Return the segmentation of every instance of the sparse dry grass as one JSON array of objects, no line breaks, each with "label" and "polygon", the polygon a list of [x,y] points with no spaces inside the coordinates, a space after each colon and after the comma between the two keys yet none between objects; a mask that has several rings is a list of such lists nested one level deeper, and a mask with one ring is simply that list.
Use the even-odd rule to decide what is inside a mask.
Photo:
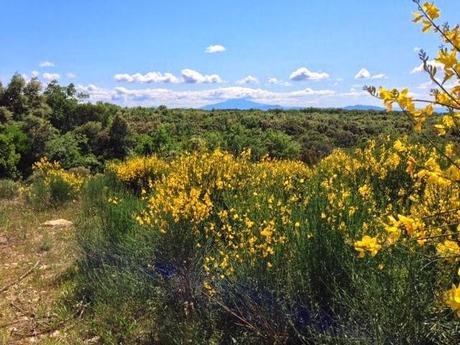
[{"label": "sparse dry grass", "polygon": [[[17,283],[0,293],[0,344],[26,344],[30,343],[45,344],[81,344],[73,328],[72,312],[59,305],[58,301],[69,289],[68,283],[63,278],[76,257],[74,237],[74,228],[52,228],[41,226],[43,222],[52,219],[64,218],[75,222],[78,215],[78,204],[72,203],[59,209],[52,209],[38,212],[30,208],[21,197],[13,200],[0,200],[0,289],[14,282]],[[26,277],[20,279],[27,271],[31,271]]]}]

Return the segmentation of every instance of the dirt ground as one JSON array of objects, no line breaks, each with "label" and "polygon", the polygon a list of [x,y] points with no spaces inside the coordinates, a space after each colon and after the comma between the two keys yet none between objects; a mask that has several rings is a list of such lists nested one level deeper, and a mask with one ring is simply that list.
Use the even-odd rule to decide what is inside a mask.
[{"label": "dirt ground", "polygon": [[71,288],[68,276],[72,274],[73,264],[76,257],[75,234],[75,226],[46,226],[42,224],[48,220],[65,219],[74,223],[78,221],[78,205],[74,203],[62,208],[43,211],[32,210],[20,197],[13,200],[0,200],[0,344],[80,344],[91,343],[87,340],[78,339],[75,328],[79,318],[84,311],[84,305],[68,306],[61,302]]}]

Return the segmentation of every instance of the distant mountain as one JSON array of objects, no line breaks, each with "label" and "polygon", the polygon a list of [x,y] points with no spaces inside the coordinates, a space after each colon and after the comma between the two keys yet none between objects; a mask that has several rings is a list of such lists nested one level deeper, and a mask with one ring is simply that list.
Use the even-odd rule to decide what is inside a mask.
[{"label": "distant mountain", "polygon": [[212,109],[221,110],[228,110],[233,109],[244,110],[255,109],[259,110],[282,109],[288,109],[278,105],[271,105],[254,102],[246,98],[239,98],[235,99],[230,99],[219,103],[207,105],[200,109],[207,110],[214,110]]},{"label": "distant mountain", "polygon": [[355,105],[351,106],[347,106],[342,109],[349,110],[358,110],[367,111],[371,110],[376,111],[385,111],[385,108],[377,106],[367,105]]},{"label": "distant mountain", "polygon": [[[299,107],[293,107],[277,105],[273,105],[258,103],[251,100],[247,98],[238,98],[234,99],[230,99],[219,103],[207,105],[200,109],[207,110],[244,110],[255,109],[264,111],[273,109],[294,110],[303,108]],[[368,105],[354,105],[345,107],[342,109],[349,110],[356,110],[367,111],[371,110],[376,111],[384,111],[386,108],[376,106]]]}]

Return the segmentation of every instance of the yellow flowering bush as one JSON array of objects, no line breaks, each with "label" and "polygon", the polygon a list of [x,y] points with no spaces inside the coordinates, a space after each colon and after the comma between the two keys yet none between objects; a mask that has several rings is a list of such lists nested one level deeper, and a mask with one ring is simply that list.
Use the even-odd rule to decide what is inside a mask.
[{"label": "yellow flowering bush", "polygon": [[[202,257],[201,266],[207,278],[202,283],[211,293],[222,280],[237,280],[249,271],[256,276],[275,274],[284,267],[286,261],[297,264],[303,256],[294,249],[302,241],[314,242],[319,235],[335,236],[358,254],[358,258],[376,259],[376,263],[383,266],[384,258],[403,246],[431,257],[434,248],[439,258],[458,254],[455,244],[457,229],[446,226],[446,222],[454,224],[460,213],[458,195],[460,191],[457,184],[446,184],[415,170],[412,161],[429,161],[430,166],[445,166],[445,158],[427,145],[410,143],[406,137],[394,142],[388,137],[381,142],[371,141],[366,146],[353,152],[336,150],[312,169],[301,162],[264,159],[258,162],[251,161],[249,151],[237,157],[222,151],[190,153],[169,161],[155,159],[155,166],[162,169],[131,176],[129,182],[134,184],[146,179],[150,181],[142,195],[145,207],[134,216],[138,224],[159,234],[159,242],[168,247],[174,245],[176,251],[173,256],[176,263],[186,261],[198,254]],[[438,265],[442,271],[455,266],[456,260],[445,260]],[[129,169],[134,161],[130,160],[117,166],[119,172]],[[431,217],[438,209],[443,213],[438,217]],[[127,181],[124,174],[117,175],[121,181]],[[117,204],[116,199],[110,199],[111,204]]]},{"label": "yellow flowering bush", "polygon": [[83,177],[76,174],[72,172],[64,170],[61,166],[59,162],[51,162],[45,157],[44,157],[33,165],[33,173],[43,178],[46,184],[50,184],[53,178],[59,178],[71,186],[74,191],[78,191],[81,187],[84,181]]},{"label": "yellow flowering bush", "polygon": [[115,163],[113,162],[108,164],[108,170],[114,173],[120,181],[126,184],[137,187],[143,187],[147,186],[150,180],[157,178],[162,175],[167,167],[167,164],[157,157],[155,156],[150,156],[148,157],[136,157],[128,160],[122,163]]},{"label": "yellow flowering bush", "polygon": [[45,157],[44,157],[33,165],[32,184],[29,189],[28,196],[29,201],[37,207],[41,208],[49,206],[57,206],[69,200],[73,199],[78,195],[85,180],[85,176],[73,171],[67,171],[62,168],[59,162],[51,162]]},{"label": "yellow flowering bush", "polygon": [[[391,287],[396,295],[385,299],[394,301],[377,304],[391,314],[394,308],[404,308],[417,315],[423,312],[438,323],[446,306],[453,306],[456,291],[446,295],[444,288],[452,283],[449,273],[458,269],[458,250],[459,186],[419,172],[445,166],[449,160],[428,144],[414,143],[405,136],[396,140],[387,137],[369,141],[366,146],[352,151],[336,150],[312,168],[301,162],[265,158],[253,162],[249,150],[236,157],[220,150],[184,154],[172,160],[155,159],[154,168],[130,175],[129,181],[124,173],[114,175],[129,186],[143,186],[140,195],[136,193],[139,203],[131,215],[137,232],[153,238],[155,256],[161,271],[172,270],[186,280],[197,279],[183,284],[200,284],[188,292],[193,295],[202,290],[211,301],[216,301],[241,317],[246,317],[241,309],[233,309],[233,303],[248,303],[245,297],[237,302],[228,300],[228,289],[234,289],[237,296],[243,287],[266,293],[266,289],[295,305],[299,301],[316,300],[308,307],[320,314],[327,308],[346,308],[343,303],[352,305],[353,318],[369,317],[376,298]],[[125,201],[111,194],[107,201],[113,214],[124,214]],[[422,296],[420,304],[411,304],[405,295],[409,288],[404,284],[409,284]],[[117,172],[132,170],[133,160],[117,164]],[[374,297],[366,299],[346,300],[361,293]],[[407,315],[401,314],[398,322],[406,322]],[[124,229],[131,223],[127,221],[116,228]],[[351,295],[342,295],[349,288]],[[423,167],[417,162],[429,162]],[[288,322],[276,318],[273,322]],[[267,327],[262,321],[257,327]],[[443,151],[453,150],[448,145]],[[278,317],[287,318],[281,312]]]},{"label": "yellow flowering bush", "polygon": [[[407,216],[400,216],[397,222],[393,217],[391,228],[403,227],[410,238],[416,239],[418,244],[424,245],[428,242],[434,242],[437,254],[455,264],[460,257],[458,228],[460,216],[459,208],[460,162],[458,143],[446,138],[443,147],[422,131],[429,122],[441,137],[447,138],[448,134],[460,128],[460,62],[457,57],[460,52],[460,25],[439,24],[441,12],[435,3],[416,0],[417,10],[414,14],[413,22],[422,24],[422,32],[434,32],[440,36],[442,45],[437,54],[435,61],[441,64],[442,68],[433,67],[429,62],[429,55],[421,50],[420,57],[424,69],[432,82],[431,100],[415,99],[407,88],[400,90],[395,89],[389,90],[382,87],[378,89],[371,87],[367,88],[371,94],[381,98],[390,112],[396,103],[413,124],[416,133],[422,133],[422,137],[431,147],[431,154],[418,157],[406,154],[404,158],[409,163],[408,170],[419,185],[425,185],[422,191],[412,196],[416,203],[411,207]],[[458,308],[455,303],[456,289],[449,291],[450,298],[448,304],[458,315]],[[395,141],[395,148],[402,153],[406,153],[407,149],[400,141]],[[442,114],[434,114],[434,106],[445,108],[446,112]]]}]

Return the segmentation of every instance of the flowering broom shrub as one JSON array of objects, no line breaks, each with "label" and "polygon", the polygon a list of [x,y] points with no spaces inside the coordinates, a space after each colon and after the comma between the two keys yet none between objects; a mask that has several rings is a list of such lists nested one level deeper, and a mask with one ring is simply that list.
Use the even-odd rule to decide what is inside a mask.
[{"label": "flowering broom shrub", "polygon": [[32,183],[29,189],[28,198],[32,205],[37,208],[56,207],[68,201],[76,198],[84,182],[85,178],[83,175],[76,172],[68,171],[64,170],[58,162],[50,162],[47,158],[43,158],[34,164],[33,167]]},{"label": "flowering broom shrub", "polygon": [[[446,269],[446,274],[452,277],[452,288],[445,293],[445,301],[460,317],[460,276],[456,267],[460,259],[459,233],[460,229],[459,221],[460,217],[459,207],[460,203],[458,191],[460,182],[460,162],[458,142],[446,138],[444,147],[439,146],[429,137],[422,135],[423,139],[430,145],[432,151],[429,156],[417,158],[406,154],[405,158],[411,165],[410,173],[415,176],[418,183],[427,185],[423,193],[418,194],[417,204],[410,209],[406,215],[391,216],[386,229],[398,233],[402,231],[423,246],[428,242],[436,246],[436,250],[441,260],[451,263],[450,269]],[[394,104],[399,105],[403,112],[413,124],[415,132],[420,133],[430,119],[439,136],[443,137],[458,130],[460,125],[460,62],[457,56],[460,52],[460,25],[452,27],[448,24],[439,24],[441,12],[435,3],[414,1],[419,9],[414,14],[414,22],[422,24],[422,32],[434,32],[440,36],[442,43],[435,60],[443,67],[438,69],[430,62],[428,53],[420,51],[420,57],[424,69],[432,82],[431,100],[413,98],[408,89],[401,90],[369,87],[368,92],[382,99],[388,110],[391,110]],[[441,115],[434,113],[434,106],[445,108],[446,112]],[[400,145],[399,150],[405,153],[405,147]],[[447,193],[449,198],[439,198]]]},{"label": "flowering broom shrub", "polygon": [[[110,262],[117,269],[137,272],[158,278],[145,284],[160,287],[169,294],[173,305],[188,305],[185,314],[173,307],[175,324],[184,326],[199,316],[217,314],[220,321],[212,333],[225,332],[239,325],[233,336],[249,336],[252,342],[325,341],[332,336],[344,343],[350,338],[354,341],[384,343],[408,338],[408,343],[449,343],[459,331],[455,313],[457,306],[455,291],[446,300],[445,287],[451,284],[452,274],[457,274],[460,249],[456,243],[459,187],[417,172],[414,162],[431,160],[433,164],[444,166],[446,158],[428,145],[414,144],[403,138],[394,143],[387,138],[351,152],[336,150],[312,169],[301,162],[264,159],[256,163],[250,159],[250,151],[236,157],[221,151],[188,154],[169,161],[157,161],[164,173],[152,177],[133,208],[132,196],[101,186],[103,192],[91,193],[105,196],[106,206],[100,204],[101,233],[91,228],[87,236],[100,236],[87,261]],[[134,178],[128,186],[139,185]],[[125,169],[134,165],[128,160]],[[137,266],[129,266],[134,259]],[[86,202],[95,202],[96,196]]]}]

